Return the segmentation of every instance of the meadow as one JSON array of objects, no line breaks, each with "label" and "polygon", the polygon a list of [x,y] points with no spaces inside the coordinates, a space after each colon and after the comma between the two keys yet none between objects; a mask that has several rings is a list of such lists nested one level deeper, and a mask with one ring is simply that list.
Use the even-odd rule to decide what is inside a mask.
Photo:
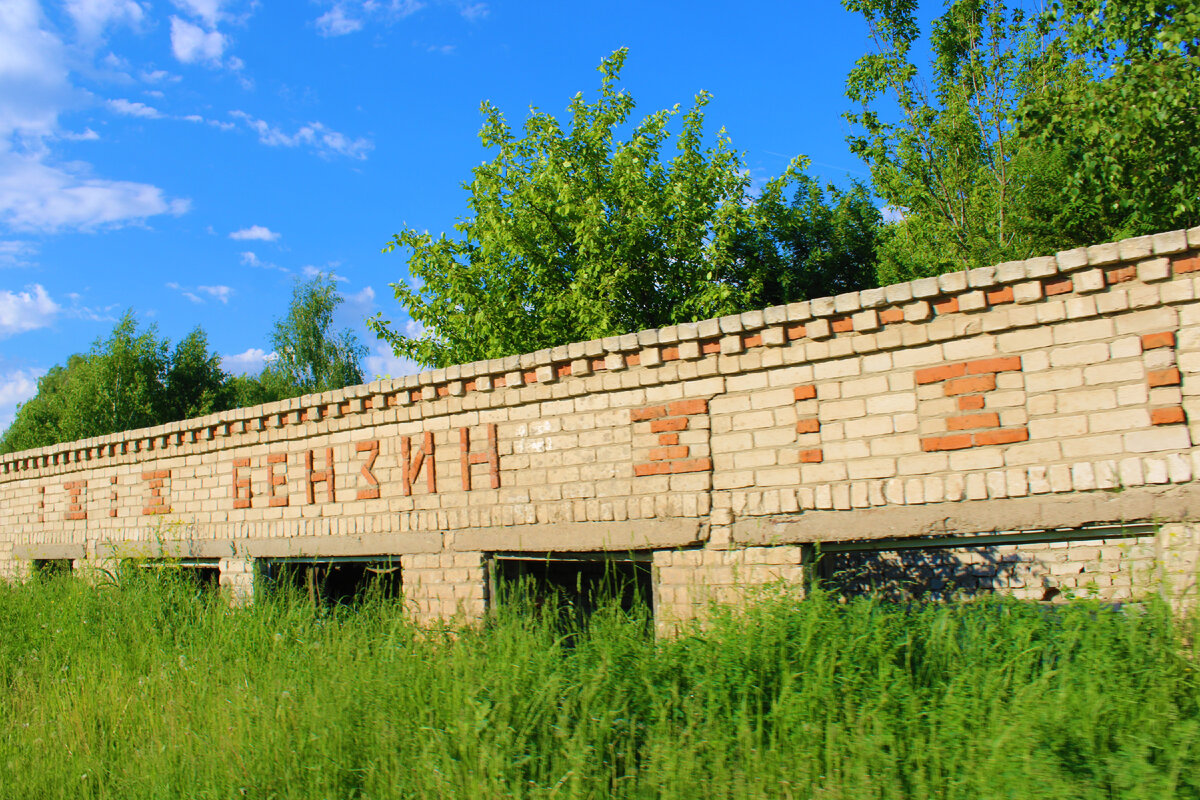
[{"label": "meadow", "polygon": [[760,798],[1200,798],[1200,687],[1195,619],[1181,619],[1154,599],[1119,609],[1080,600],[1051,607],[1002,599],[904,606],[867,598],[844,603],[819,591],[802,600],[781,587],[741,609],[715,610],[707,626],[656,641],[645,613],[606,606],[579,629],[545,609],[500,611],[483,626],[413,627],[397,603],[376,596],[350,608],[320,609],[293,594],[239,609],[168,576],[146,575],[96,587],[66,576],[0,588],[0,797],[7,798]]}]

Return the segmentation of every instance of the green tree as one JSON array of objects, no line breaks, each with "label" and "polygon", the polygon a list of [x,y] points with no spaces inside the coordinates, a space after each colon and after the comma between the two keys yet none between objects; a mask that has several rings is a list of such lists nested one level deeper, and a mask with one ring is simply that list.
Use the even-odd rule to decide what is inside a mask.
[{"label": "green tree", "polygon": [[219,355],[210,351],[207,335],[201,328],[197,327],[181,340],[172,352],[165,376],[165,415],[174,420],[198,417],[236,406],[230,376],[223,371]]},{"label": "green tree", "polygon": [[[443,365],[495,357],[722,314],[797,298],[787,292],[803,290],[805,281],[771,275],[772,268],[805,269],[807,265],[771,256],[784,233],[760,229],[788,221],[785,197],[800,175],[801,158],[754,199],[749,175],[723,129],[707,147],[702,123],[709,96],[701,91],[690,110],[662,109],[628,128],[635,101],[617,82],[627,52],[620,49],[602,62],[600,96],[589,104],[580,93],[571,101],[566,123],[534,109],[517,137],[498,108],[483,102],[480,140],[496,157],[476,168],[467,185],[469,214],[454,226],[457,235],[437,237],[410,229],[395,235],[384,250],[409,249],[408,271],[415,283],[392,283],[397,300],[423,333],[407,337],[378,315],[367,324],[399,354],[426,365]],[[678,118],[674,158],[662,155]]]},{"label": "green tree", "polygon": [[[267,365],[260,377],[264,399],[278,399],[331,390],[364,382],[360,363],[367,351],[349,328],[336,333],[332,330],[334,310],[342,301],[332,276],[319,275],[306,282],[297,281],[287,315],[276,321],[272,337],[275,359]],[[255,389],[243,385],[240,390],[246,397],[253,396]]]}]

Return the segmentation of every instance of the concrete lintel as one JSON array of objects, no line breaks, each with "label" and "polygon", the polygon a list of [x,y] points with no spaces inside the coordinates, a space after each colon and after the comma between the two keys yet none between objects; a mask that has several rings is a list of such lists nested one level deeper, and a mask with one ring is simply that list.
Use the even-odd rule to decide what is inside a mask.
[{"label": "concrete lintel", "polygon": [[880,540],[916,537],[1078,527],[1096,523],[1169,522],[1200,520],[1200,485],[1129,488],[1118,492],[1095,492],[892,507],[847,511],[823,511],[736,520],[733,526],[734,542],[744,545],[762,545]]},{"label": "concrete lintel", "polygon": [[35,560],[81,559],[85,558],[85,546],[81,543],[29,543],[13,545],[13,556],[17,558]]},{"label": "concrete lintel", "polygon": [[243,540],[236,542],[239,552],[254,558],[370,556],[403,555],[440,552],[443,548],[443,538],[441,533],[413,533],[409,532],[336,536],[316,536]]},{"label": "concrete lintel", "polygon": [[613,552],[690,546],[704,542],[705,532],[699,519],[672,519],[668,520],[631,520],[619,522],[594,522],[524,525],[449,532],[449,549],[456,551],[518,551],[541,552],[609,551]]}]

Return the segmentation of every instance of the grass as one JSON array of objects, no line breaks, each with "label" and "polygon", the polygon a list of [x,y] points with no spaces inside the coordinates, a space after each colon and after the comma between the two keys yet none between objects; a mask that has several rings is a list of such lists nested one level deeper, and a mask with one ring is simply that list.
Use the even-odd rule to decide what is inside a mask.
[{"label": "grass", "polygon": [[552,614],[501,613],[486,627],[420,631],[407,622],[399,607],[377,597],[357,607],[321,612],[292,596],[236,610],[167,576],[149,575],[98,588],[67,578],[0,587],[0,797],[7,798],[649,798],[1200,798],[1200,685],[1192,631],[1158,601],[1120,610],[1081,601],[1050,608],[1004,600],[904,607],[867,599],[841,604],[822,594],[800,601],[781,591],[739,611],[718,611],[706,629],[661,642],[648,635],[645,616],[605,607],[583,631],[564,632]]}]

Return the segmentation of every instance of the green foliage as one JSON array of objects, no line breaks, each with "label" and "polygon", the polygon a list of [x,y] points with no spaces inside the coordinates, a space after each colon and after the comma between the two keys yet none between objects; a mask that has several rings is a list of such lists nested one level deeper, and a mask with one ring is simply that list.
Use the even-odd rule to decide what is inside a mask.
[{"label": "green foliage", "polygon": [[169,341],[159,338],[156,326],[140,329],[131,311],[126,313],[106,340],[97,340],[87,354],[70,356],[65,367],[55,365],[38,381],[38,393],[18,408],[16,418],[0,440],[0,452],[11,452],[170,422],[363,382],[359,361],[366,352],[350,330],[332,332],[332,313],[341,300],[332,279],[321,276],[307,282],[297,282],[287,316],[276,322],[272,343],[279,357],[258,376],[230,376],[221,369],[219,356],[210,351],[207,336],[201,328],[194,329],[171,350]]},{"label": "green foliage", "polygon": [[585,629],[565,638],[560,615],[501,609],[486,628],[415,629],[400,603],[375,602],[323,612],[289,597],[233,610],[167,574],[136,576],[99,589],[68,578],[0,588],[0,784],[6,796],[37,798],[468,798],[839,798],[977,800],[1056,797],[1083,800],[1194,797],[1200,792],[1200,692],[1194,639],[1160,602],[1114,608],[1082,601],[1050,608],[999,599],[947,605],[899,606],[861,599],[841,604],[819,593],[803,602],[781,591],[747,609],[722,611],[704,628],[659,642],[647,635],[644,616],[603,608]]},{"label": "green foliage", "polygon": [[[709,96],[701,91],[691,109],[681,114],[679,107],[655,112],[631,127],[627,142],[617,136],[629,124],[635,101],[617,82],[627,52],[621,49],[602,62],[600,96],[590,104],[578,93],[569,106],[570,119],[562,125],[552,114],[533,110],[518,138],[498,108],[484,102],[481,142],[498,153],[476,169],[467,189],[470,214],[455,225],[456,237],[404,230],[384,250],[410,249],[408,270],[415,284],[393,283],[396,298],[423,333],[406,337],[378,315],[367,324],[399,354],[429,365],[464,363],[744,310],[770,302],[786,302],[810,282],[794,274],[774,275],[773,267],[800,273],[809,267],[771,247],[786,240],[789,232],[772,226],[788,223],[797,228],[796,212],[784,213],[784,198],[800,176],[801,158],[753,199],[748,172],[723,129],[707,147],[702,123]],[[821,201],[808,182],[801,184],[801,210]],[[673,158],[663,156],[676,117],[680,122]]]},{"label": "green foliage", "polygon": [[325,275],[319,275],[306,282],[296,281],[287,316],[275,322],[272,343],[276,357],[264,370],[260,378],[266,397],[279,399],[335,389],[364,382],[360,364],[367,351],[348,328],[336,333],[332,330],[334,310],[342,301],[333,278]]},{"label": "green foliage", "polygon": [[1090,68],[1090,79],[1068,83],[1053,97],[1031,97],[1022,122],[1041,145],[1068,153],[1062,191],[1071,204],[1089,204],[1112,239],[1194,226],[1200,223],[1200,100],[1200,11],[1196,3],[1162,0],[1067,0],[1055,4],[1050,15],[1072,57]]},{"label": "green foliage", "polygon": [[[859,60],[847,79],[847,96],[861,108],[845,116],[856,128],[850,147],[870,165],[874,191],[903,217],[883,230],[878,248],[880,281],[887,282],[1024,258],[1061,249],[1196,224],[1200,217],[1200,132],[1194,122],[1200,103],[1200,63],[1196,57],[1197,13],[1194,4],[1135,0],[1067,0],[1049,13],[1031,16],[1001,0],[957,0],[935,21],[929,34],[931,60],[928,70],[920,70],[911,59],[921,33],[916,20],[917,0],[842,0],[846,8],[864,15],[877,50]],[[899,114],[886,113],[892,102]]]}]

